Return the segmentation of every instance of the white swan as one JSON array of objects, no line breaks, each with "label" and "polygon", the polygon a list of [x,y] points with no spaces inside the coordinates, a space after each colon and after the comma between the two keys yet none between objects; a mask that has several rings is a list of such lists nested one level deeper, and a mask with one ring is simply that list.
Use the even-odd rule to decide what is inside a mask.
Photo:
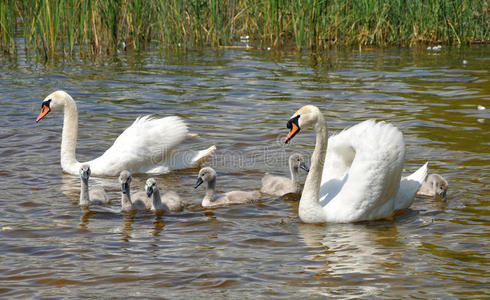
[{"label": "white swan", "polygon": [[130,186],[132,179],[131,173],[127,170],[123,170],[120,174],[119,178],[119,182],[121,185],[121,211],[142,210],[150,210],[152,206],[152,199],[148,197],[146,192],[142,191],[137,192],[131,195]]},{"label": "white swan", "polygon": [[151,197],[152,201],[151,210],[155,212],[169,211],[170,212],[179,212],[183,210],[184,206],[181,198],[176,192],[172,191],[167,191],[160,197],[160,192],[155,179],[150,177],[146,182],[145,189],[148,197]]},{"label": "white swan", "polygon": [[436,197],[436,195],[444,199],[446,198],[446,194],[448,187],[448,183],[441,175],[437,174],[429,174],[418,191],[417,190],[417,195],[420,196]]},{"label": "white swan", "polygon": [[323,116],[318,108],[312,105],[306,105],[298,110],[288,122],[287,126],[290,130],[285,140],[286,144],[303,128],[312,126],[316,133],[316,142],[315,149],[312,155],[310,170],[306,179],[299,205],[299,218],[306,223],[314,223],[333,222],[344,223],[380,219],[390,217],[398,210],[406,209],[410,206],[418,189],[427,175],[427,163],[407,178],[401,179],[401,174],[404,162],[405,150],[403,135],[396,127],[384,122],[377,123],[373,120],[364,121],[328,139],[327,125]]},{"label": "white swan", "polygon": [[109,199],[103,187],[99,186],[95,186],[90,189],[88,183],[91,172],[90,166],[87,164],[83,164],[79,170],[81,186],[80,189],[80,194],[79,205],[82,206],[96,205],[107,204],[109,203]]},{"label": "white swan", "polygon": [[[93,176],[117,176],[121,171],[126,169],[133,173],[149,173],[156,174],[168,172],[172,170],[199,166],[203,162],[213,153],[217,147],[213,146],[201,151],[188,151],[180,153],[173,152],[174,148],[189,136],[187,126],[179,117],[174,116],[158,119],[154,119],[147,115],[136,119],[133,124],[129,127],[115,140],[113,145],[101,156],[87,163],[91,166]],[[81,164],[76,158],[75,153],[77,143],[78,115],[76,103],[69,94],[63,91],[56,91],[45,98],[41,106],[41,111],[35,122],[37,122],[43,118],[52,110],[59,110],[64,109],[64,120],[61,145],[61,166],[64,172],[76,175]]]},{"label": "white swan", "polygon": [[226,206],[234,204],[241,204],[250,203],[260,199],[261,196],[259,191],[232,191],[228,192],[221,196],[215,197],[216,175],[215,170],[210,167],[205,167],[200,170],[197,181],[195,185],[195,188],[199,187],[203,182],[207,182],[206,194],[202,202],[202,206],[206,208],[212,208]]},{"label": "white swan", "polygon": [[290,170],[291,178],[284,177],[280,176],[274,176],[267,173],[262,179],[262,187],[260,191],[263,193],[272,195],[277,196],[282,196],[289,193],[298,193],[300,190],[300,186],[297,180],[300,167],[308,173],[309,170],[304,161],[304,157],[298,153],[293,153],[289,158],[289,166]]}]

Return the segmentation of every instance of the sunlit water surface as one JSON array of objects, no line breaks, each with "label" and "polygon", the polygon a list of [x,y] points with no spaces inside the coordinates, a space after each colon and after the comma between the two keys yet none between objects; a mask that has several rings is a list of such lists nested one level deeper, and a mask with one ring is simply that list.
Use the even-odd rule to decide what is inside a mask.
[{"label": "sunlit water surface", "polygon": [[[336,51],[315,55],[252,50],[199,51],[164,56],[154,52],[122,54],[92,62],[66,61],[43,66],[24,59],[1,56],[0,61],[0,158],[0,262],[0,297],[96,298],[130,297],[195,298],[203,295],[218,298],[384,297],[482,297],[489,294],[490,246],[490,154],[490,47],[473,47],[469,49],[446,48],[438,52],[422,50]],[[182,145],[181,149],[203,149],[214,144],[219,149],[208,163],[218,171],[218,191],[260,188],[260,180],[265,172],[288,175],[287,156],[295,150],[310,156],[313,149],[314,134],[305,130],[287,148],[282,144],[287,120],[302,105],[310,103],[319,106],[326,117],[331,134],[369,118],[391,122],[404,133],[407,150],[405,174],[414,171],[426,161],[430,161],[430,170],[444,175],[450,184],[447,202],[418,197],[409,211],[392,220],[355,224],[306,225],[297,218],[298,197],[285,199],[265,197],[256,204],[209,210],[202,209],[200,204],[205,188],[193,189],[198,169],[180,171],[156,177],[160,187],[176,190],[185,200],[187,206],[182,213],[155,215],[149,213],[125,214],[81,210],[78,205],[79,178],[61,173],[59,162],[62,112],[53,112],[36,125],[35,120],[43,98],[58,88],[68,91],[77,102],[80,115],[78,157],[82,162],[100,155],[138,115],[148,114],[181,116],[199,137]],[[92,179],[105,186],[112,200],[111,209],[119,206],[119,185],[116,178]],[[146,176],[137,175],[133,181],[133,190],[142,189]]]}]

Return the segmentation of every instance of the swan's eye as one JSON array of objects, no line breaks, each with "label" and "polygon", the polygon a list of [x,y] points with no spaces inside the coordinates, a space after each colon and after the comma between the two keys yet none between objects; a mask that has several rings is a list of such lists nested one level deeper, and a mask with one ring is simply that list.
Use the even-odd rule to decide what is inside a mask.
[{"label": "swan's eye", "polygon": [[41,107],[46,106],[49,108],[50,107],[51,99],[49,99],[47,100],[42,102]]},{"label": "swan's eye", "polygon": [[298,115],[292,118],[288,121],[287,126],[288,129],[292,129],[292,124],[294,124],[298,126],[298,121],[300,117],[300,115]]}]

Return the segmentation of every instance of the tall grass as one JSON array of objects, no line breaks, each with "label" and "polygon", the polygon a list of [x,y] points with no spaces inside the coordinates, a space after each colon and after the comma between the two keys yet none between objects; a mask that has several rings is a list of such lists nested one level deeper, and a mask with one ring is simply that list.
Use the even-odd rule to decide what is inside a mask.
[{"label": "tall grass", "polygon": [[16,50],[14,41],[15,29],[16,22],[15,21],[15,13],[14,8],[15,0],[2,0],[0,3],[0,47],[6,52],[15,52]]},{"label": "tall grass", "polygon": [[123,47],[139,50],[155,44],[163,48],[188,48],[206,46],[224,46],[233,44],[242,35],[249,35],[253,44],[265,47],[294,47],[299,50],[307,48],[322,49],[334,46],[386,46],[390,45],[409,46],[428,43],[467,44],[476,41],[488,42],[490,38],[490,9],[488,0],[288,0],[89,0],[0,0],[0,47],[4,52],[15,53],[18,48],[15,41],[16,34],[23,36],[27,50],[47,59],[57,54],[89,56],[115,52]]}]

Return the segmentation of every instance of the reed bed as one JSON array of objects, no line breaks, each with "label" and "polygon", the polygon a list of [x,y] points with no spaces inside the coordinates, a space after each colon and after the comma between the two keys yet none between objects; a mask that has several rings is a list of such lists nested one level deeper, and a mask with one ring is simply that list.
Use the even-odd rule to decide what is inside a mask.
[{"label": "reed bed", "polygon": [[115,52],[122,49],[133,49],[140,50],[153,45],[164,49],[179,48],[186,49],[205,46],[231,46],[245,35],[250,36],[250,44],[259,47],[310,49],[323,49],[334,46],[410,46],[433,43],[456,44],[466,44],[477,41],[488,42],[490,34],[489,5],[488,0],[396,0],[390,1],[372,0],[227,0],[44,0],[0,0],[0,48],[6,53],[16,53],[22,40],[28,53],[34,53],[47,59],[58,54],[89,56]]}]

